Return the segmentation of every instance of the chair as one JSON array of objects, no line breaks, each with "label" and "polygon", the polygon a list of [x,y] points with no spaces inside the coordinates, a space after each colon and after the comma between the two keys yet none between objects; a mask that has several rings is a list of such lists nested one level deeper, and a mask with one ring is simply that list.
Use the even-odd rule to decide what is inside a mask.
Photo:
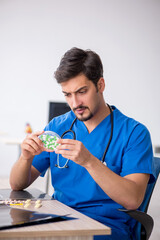
[{"label": "chair", "polygon": [[[68,104],[64,102],[49,102],[49,109],[48,122],[50,122],[53,118],[63,114],[71,110],[69,106],[70,105],[66,105]],[[48,193],[49,189],[49,185],[50,171],[47,171],[46,186],[45,192]]]},{"label": "chair", "polygon": [[155,168],[156,176],[156,180],[154,183],[150,184],[148,184],[145,196],[143,202],[138,210],[134,210],[118,209],[120,211],[124,212],[136,220],[137,220],[134,231],[136,240],[148,240],[152,232],[154,224],[153,218],[149,215],[147,214],[148,208],[152,195],[153,191],[157,181],[160,171],[160,158],[156,157],[153,158]]}]

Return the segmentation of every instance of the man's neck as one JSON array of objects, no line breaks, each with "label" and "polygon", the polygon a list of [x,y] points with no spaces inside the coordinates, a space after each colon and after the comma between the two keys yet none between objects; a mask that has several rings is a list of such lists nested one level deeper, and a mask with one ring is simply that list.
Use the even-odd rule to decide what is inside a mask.
[{"label": "man's neck", "polygon": [[105,118],[110,114],[110,110],[108,106],[109,105],[103,104],[96,114],[89,120],[88,121],[84,121],[84,123],[86,127],[87,128],[89,133],[91,133]]}]

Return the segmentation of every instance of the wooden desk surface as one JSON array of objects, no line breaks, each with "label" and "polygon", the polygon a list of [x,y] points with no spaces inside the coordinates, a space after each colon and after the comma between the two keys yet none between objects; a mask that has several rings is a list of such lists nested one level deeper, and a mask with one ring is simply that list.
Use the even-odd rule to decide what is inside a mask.
[{"label": "wooden desk surface", "polygon": [[111,229],[108,227],[82,214],[63,204],[55,200],[43,200],[42,203],[42,207],[38,209],[38,210],[34,208],[35,205],[33,201],[28,209],[28,210],[32,210],[47,213],[51,213],[59,215],[64,215],[71,214],[68,216],[76,218],[72,220],[62,221],[52,223],[42,224],[31,226],[16,228],[0,231],[0,239],[40,239],[62,239],[69,240],[73,239],[80,240],[93,239],[93,235],[107,235],[111,234]]}]

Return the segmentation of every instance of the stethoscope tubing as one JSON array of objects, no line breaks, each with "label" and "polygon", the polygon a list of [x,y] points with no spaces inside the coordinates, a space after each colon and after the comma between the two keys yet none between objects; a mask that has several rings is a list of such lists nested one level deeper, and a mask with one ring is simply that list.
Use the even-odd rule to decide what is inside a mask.
[{"label": "stethoscope tubing", "polygon": [[69,130],[66,130],[61,136],[62,139],[66,134],[71,132],[73,135],[73,139],[75,140],[76,139],[76,135],[74,131],[73,132],[72,128],[74,124],[77,119],[78,118],[75,118],[72,123]]},{"label": "stethoscope tubing", "polygon": [[102,163],[104,163],[105,157],[111,142],[113,135],[113,131],[114,123],[113,118],[113,114],[111,106],[108,104],[107,104],[110,110],[111,125],[111,131],[109,140],[103,155],[102,157],[102,161],[101,159]]},{"label": "stethoscope tubing", "polygon": [[[105,157],[111,142],[113,135],[113,129],[114,125],[113,114],[111,106],[108,104],[107,104],[109,108],[110,112],[111,124],[111,131],[109,140],[104,152],[104,154],[103,154],[101,162],[104,163]],[[74,141],[75,139],[76,141],[76,135],[74,131],[72,129],[74,124],[77,119],[77,116],[73,121],[71,125],[69,130],[66,130],[61,136],[62,139],[66,134],[71,133],[72,133]],[[55,166],[61,169],[64,168],[68,168],[67,162],[68,164],[69,159],[68,158],[64,166],[60,166],[59,163],[59,153],[58,155],[57,164],[55,164]]]}]

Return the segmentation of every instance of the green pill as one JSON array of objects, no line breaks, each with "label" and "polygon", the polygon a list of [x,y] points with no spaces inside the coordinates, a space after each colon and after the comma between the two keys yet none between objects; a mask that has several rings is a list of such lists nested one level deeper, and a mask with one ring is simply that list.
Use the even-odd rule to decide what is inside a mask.
[{"label": "green pill", "polygon": [[58,145],[60,145],[56,142],[59,138],[60,140],[60,136],[54,132],[50,131],[47,131],[45,132],[39,136],[38,136],[41,141],[42,141],[44,146],[46,149],[55,150]]}]

